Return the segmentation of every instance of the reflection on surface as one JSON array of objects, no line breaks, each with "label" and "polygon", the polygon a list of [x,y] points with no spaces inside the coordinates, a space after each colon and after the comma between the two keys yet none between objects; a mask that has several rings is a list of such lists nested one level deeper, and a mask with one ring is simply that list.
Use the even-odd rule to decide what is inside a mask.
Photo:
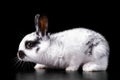
[{"label": "reflection on surface", "polygon": [[23,72],[22,73],[20,72],[16,74],[16,80],[107,80],[107,72],[80,72],[82,73],[78,72],[71,72],[59,71],[49,70],[51,71],[47,70],[49,71],[43,70],[38,70],[40,71],[31,72],[27,73]]},{"label": "reflection on surface", "polygon": [[108,79],[107,73],[108,72],[83,72],[83,80],[108,80],[107,77]]}]

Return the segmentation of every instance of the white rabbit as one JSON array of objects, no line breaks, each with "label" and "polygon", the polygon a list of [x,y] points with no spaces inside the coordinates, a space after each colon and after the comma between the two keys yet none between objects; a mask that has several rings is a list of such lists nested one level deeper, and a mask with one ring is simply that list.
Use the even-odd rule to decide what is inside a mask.
[{"label": "white rabbit", "polygon": [[33,67],[38,69],[45,68],[62,68],[66,70],[67,71],[74,71],[78,70],[80,66],[82,66],[82,70],[85,71],[95,71],[106,70],[108,66],[109,50],[109,46],[107,42],[103,36],[96,32],[92,30],[83,28],[77,28],[68,30],[53,34],[47,34],[48,20],[46,16],[42,16],[42,18],[38,13],[35,17],[35,23],[36,31],[25,36],[21,42],[19,46],[19,49],[17,55],[20,60],[33,62],[36,63],[35,67]]}]

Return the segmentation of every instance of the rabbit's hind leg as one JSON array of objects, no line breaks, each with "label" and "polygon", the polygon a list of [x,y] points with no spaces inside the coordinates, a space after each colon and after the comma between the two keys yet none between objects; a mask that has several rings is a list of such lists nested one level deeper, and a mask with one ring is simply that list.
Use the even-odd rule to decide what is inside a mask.
[{"label": "rabbit's hind leg", "polygon": [[[93,60],[92,58],[92,61],[88,61],[90,62],[84,64],[82,68],[84,72],[85,71],[101,71],[102,69],[102,71],[107,69],[108,63],[109,52],[109,48],[107,42],[102,40],[98,42],[98,41],[95,42],[94,40],[94,44],[92,41],[92,45],[93,47],[89,47],[93,49],[90,49],[90,51],[91,54],[88,55],[87,53],[88,56],[92,56]],[[91,46],[91,44],[89,45]]]},{"label": "rabbit's hind leg", "polygon": [[85,71],[105,71],[106,70],[108,65],[106,60],[108,59],[106,58],[103,59],[99,61],[91,62],[89,62],[84,64],[82,68],[84,72]]}]

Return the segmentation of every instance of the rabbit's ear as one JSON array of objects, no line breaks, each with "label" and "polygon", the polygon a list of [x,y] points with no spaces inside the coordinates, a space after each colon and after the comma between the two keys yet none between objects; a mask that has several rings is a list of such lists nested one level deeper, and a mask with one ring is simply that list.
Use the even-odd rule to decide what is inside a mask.
[{"label": "rabbit's ear", "polygon": [[46,34],[48,27],[48,20],[47,16],[41,16],[39,21],[39,25],[42,36],[46,36]]},{"label": "rabbit's ear", "polygon": [[39,37],[40,35],[39,21],[40,15],[38,14],[36,15],[35,16],[35,23],[36,33]]},{"label": "rabbit's ear", "polygon": [[41,18],[39,14],[38,13],[35,17],[35,22],[36,28],[36,32],[39,36],[40,35],[40,33],[43,38],[46,34],[48,26],[48,18],[45,16],[41,16]]}]

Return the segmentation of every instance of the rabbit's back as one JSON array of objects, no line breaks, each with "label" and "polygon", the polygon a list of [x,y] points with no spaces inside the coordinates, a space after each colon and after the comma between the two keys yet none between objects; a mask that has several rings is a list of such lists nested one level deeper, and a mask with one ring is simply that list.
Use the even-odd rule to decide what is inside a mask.
[{"label": "rabbit's back", "polygon": [[103,36],[96,32],[95,31],[83,28],[78,28],[74,29],[68,30],[61,32],[51,35],[51,37],[53,40],[60,41],[65,45],[67,46],[78,45],[82,45],[87,43],[90,39],[95,38],[99,38],[105,40]]},{"label": "rabbit's back", "polygon": [[68,58],[68,55],[70,55],[69,59],[71,56],[72,55],[76,55],[81,56],[81,53],[86,54],[87,54],[88,50],[88,48],[89,48],[93,45],[95,45],[95,47],[98,43],[103,45],[106,50],[107,48],[108,52],[109,50],[108,44],[105,38],[100,34],[92,30],[83,28],[78,28],[74,29],[68,30],[61,32],[57,33],[52,35],[51,38],[53,41],[50,42],[53,42],[54,48],[53,48],[55,52],[57,51],[57,53],[54,54],[59,55],[66,55]]}]

